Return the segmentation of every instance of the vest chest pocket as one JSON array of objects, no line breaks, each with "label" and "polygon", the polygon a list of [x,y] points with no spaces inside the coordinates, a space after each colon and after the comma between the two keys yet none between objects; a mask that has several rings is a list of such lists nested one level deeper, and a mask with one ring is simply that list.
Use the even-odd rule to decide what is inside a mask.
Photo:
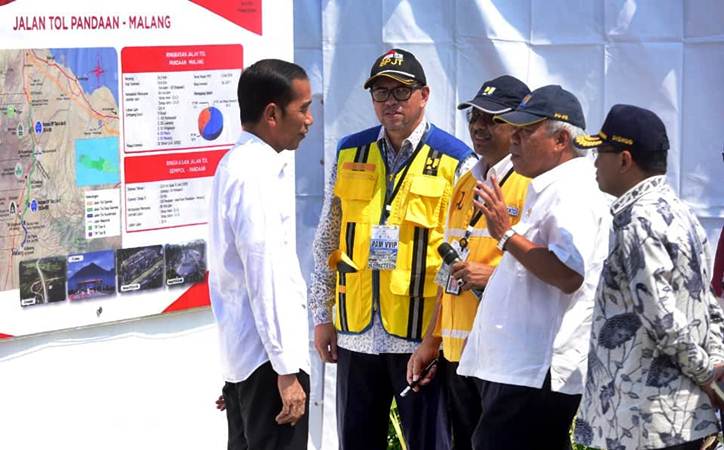
[{"label": "vest chest pocket", "polygon": [[369,221],[370,209],[370,201],[374,195],[378,174],[374,172],[368,172],[348,170],[343,169],[339,172],[335,187],[334,192],[341,200],[342,204],[343,220],[347,222],[361,222],[365,223]]},{"label": "vest chest pocket", "polygon": [[413,178],[409,190],[404,220],[425,228],[434,228],[439,224],[440,211],[443,195],[448,184],[446,180],[440,177],[425,175],[421,175]]}]

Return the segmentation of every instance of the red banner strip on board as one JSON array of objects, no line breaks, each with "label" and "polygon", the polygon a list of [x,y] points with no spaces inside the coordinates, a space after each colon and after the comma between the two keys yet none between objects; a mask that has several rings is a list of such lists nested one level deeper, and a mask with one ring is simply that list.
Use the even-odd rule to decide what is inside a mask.
[{"label": "red banner strip on board", "polygon": [[259,35],[262,35],[262,0],[190,0],[194,3],[201,6],[218,15],[246,29]]},{"label": "red banner strip on board", "polygon": [[208,287],[208,273],[207,271],[203,281],[195,284],[188,289],[176,300],[163,311],[164,314],[170,312],[205,306],[210,306],[210,301]]}]

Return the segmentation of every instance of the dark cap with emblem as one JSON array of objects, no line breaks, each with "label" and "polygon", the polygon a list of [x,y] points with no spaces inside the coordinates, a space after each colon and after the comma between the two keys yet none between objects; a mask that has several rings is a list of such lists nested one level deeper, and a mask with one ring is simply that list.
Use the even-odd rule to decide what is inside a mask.
[{"label": "dark cap with emblem", "polygon": [[584,149],[596,147],[606,144],[610,144],[621,149],[628,149],[633,152],[666,152],[669,148],[669,142],[664,124],[658,116],[650,110],[631,105],[619,104],[613,106],[607,115],[600,132],[594,135],[586,135],[580,136],[573,142],[576,147]]},{"label": "dark cap with emblem", "polygon": [[499,114],[510,111],[516,108],[530,91],[526,84],[514,77],[508,75],[504,75],[485,82],[473,99],[459,104],[456,108],[460,110],[471,107],[475,107],[489,114]]},{"label": "dark cap with emblem", "polygon": [[380,56],[373,65],[370,72],[370,76],[364,84],[364,89],[368,89],[378,77],[384,76],[395,80],[406,85],[418,84],[423,86],[426,85],[426,77],[422,66],[413,54],[405,50],[399,49],[392,49]]},{"label": "dark cap with emblem", "polygon": [[508,123],[519,127],[531,125],[549,119],[566,122],[585,130],[585,120],[581,105],[575,95],[557,85],[548,85],[535,90],[525,97],[515,110],[495,117],[496,120]]}]

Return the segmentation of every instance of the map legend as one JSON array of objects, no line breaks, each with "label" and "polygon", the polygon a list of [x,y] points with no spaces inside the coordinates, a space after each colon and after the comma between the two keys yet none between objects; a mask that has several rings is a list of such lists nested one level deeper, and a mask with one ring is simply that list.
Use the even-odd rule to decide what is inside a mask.
[{"label": "map legend", "polygon": [[85,191],[85,229],[86,239],[94,239],[120,235],[121,228],[120,223],[120,189],[107,189],[103,190]]}]

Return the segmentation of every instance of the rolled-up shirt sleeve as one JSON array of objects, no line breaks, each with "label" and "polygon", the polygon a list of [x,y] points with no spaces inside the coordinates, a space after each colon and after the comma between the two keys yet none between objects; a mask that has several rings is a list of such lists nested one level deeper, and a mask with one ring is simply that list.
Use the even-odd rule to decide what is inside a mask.
[{"label": "rolled-up shirt sleeve", "polygon": [[302,356],[295,351],[295,346],[289,344],[298,337],[294,332],[297,327],[288,323],[294,317],[289,308],[300,307],[299,302],[303,303],[304,292],[298,293],[289,288],[288,277],[289,264],[282,242],[284,231],[276,209],[263,206],[279,200],[273,197],[272,193],[267,192],[257,183],[249,182],[244,185],[244,195],[253,200],[242,202],[240,209],[235,212],[233,223],[236,249],[245,269],[245,281],[255,325],[265,350],[275,372],[279,375],[297,373],[304,365]]},{"label": "rolled-up shirt sleeve", "polygon": [[309,304],[314,326],[332,322],[332,309],[335,300],[336,280],[336,274],[328,265],[328,260],[331,253],[339,247],[339,234],[342,213],[340,199],[334,195],[334,187],[336,180],[337,167],[336,162],[333,166],[325,192],[322,210],[313,245],[314,267],[311,277],[309,295]]},{"label": "rolled-up shirt sleeve", "polygon": [[547,222],[544,227],[547,248],[566,266],[582,276],[586,273],[585,261],[592,261],[596,247],[596,232],[602,225],[600,220],[591,209],[578,209],[559,202],[552,206],[552,213],[548,215]]},{"label": "rolled-up shirt sleeve", "polygon": [[699,327],[692,327],[686,313],[680,309],[680,305],[684,305],[692,300],[688,298],[677,302],[677,296],[689,296],[688,290],[679,285],[675,290],[672,284],[671,274],[674,269],[673,262],[664,245],[656,234],[642,227],[638,221],[634,221],[629,225],[634,231],[628,235],[623,244],[626,248],[625,253],[630,256],[624,265],[630,283],[628,287],[635,302],[634,308],[641,318],[641,323],[655,342],[660,351],[674,359],[683,373],[699,384],[706,382],[713,374],[713,365],[706,350],[699,343],[704,341],[691,333]]}]

